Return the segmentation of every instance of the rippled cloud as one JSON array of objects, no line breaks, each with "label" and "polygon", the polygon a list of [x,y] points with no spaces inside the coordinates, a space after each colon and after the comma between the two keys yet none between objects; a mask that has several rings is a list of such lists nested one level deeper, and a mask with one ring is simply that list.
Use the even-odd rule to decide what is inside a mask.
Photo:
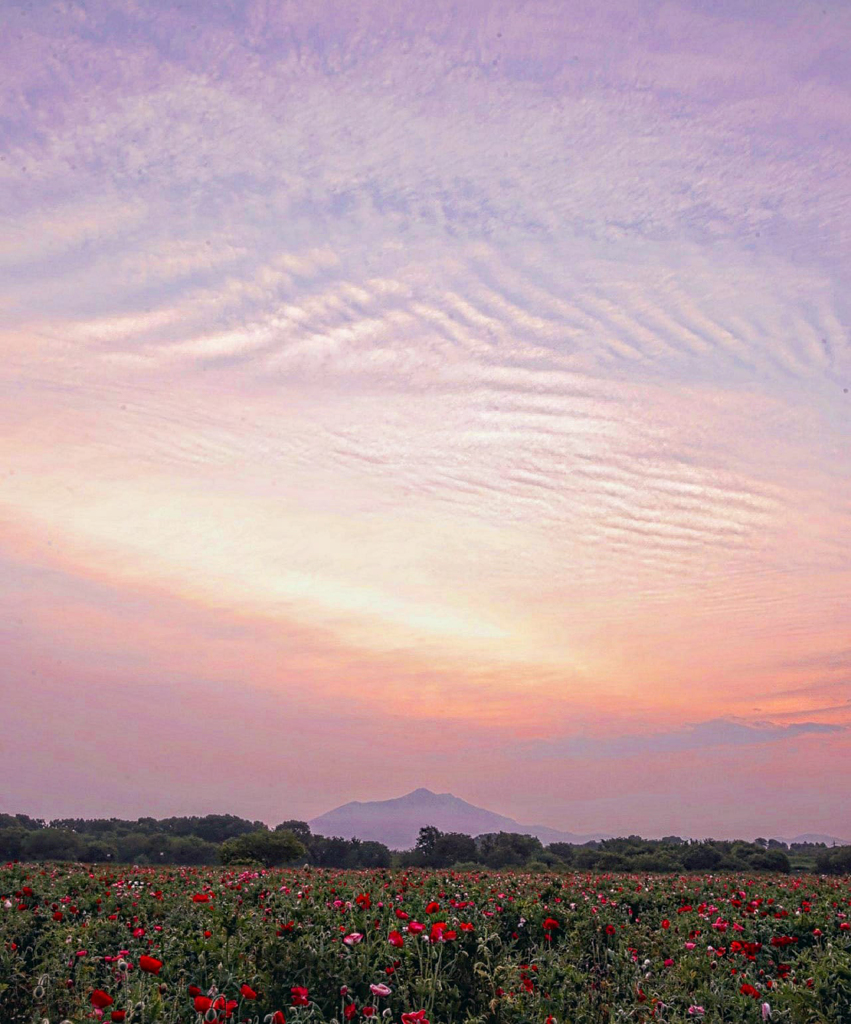
[{"label": "rippled cloud", "polygon": [[[9,691],[25,678],[38,715],[68,699],[63,689],[173,679],[172,715],[200,705],[208,686],[243,694],[244,714],[300,724],[317,741],[342,699],[358,722],[388,722],[358,796],[403,756],[417,728],[416,756],[432,789],[463,776],[502,811],[527,820],[527,789],[506,775],[492,744],[528,743],[590,762],[691,749],[824,740],[846,756],[848,595],[851,590],[851,310],[849,306],[851,62],[844,59],[851,15],[841,4],[656,3],[542,3],[410,4],[389,14],[386,6],[138,4],[103,1],[15,8],[0,48],[3,142],[0,176],[0,573],[12,672],[0,680]],[[619,805],[538,807],[536,817],[573,831],[613,830],[602,817],[640,806],[631,794]],[[331,740],[315,760],[308,818],[353,795],[328,763]],[[826,778],[787,778],[805,806]],[[43,680],[45,650],[69,656]],[[346,727],[335,717],[328,733],[344,744]],[[595,735],[593,751],[564,736]],[[108,707],[89,711],[108,729]]]}]

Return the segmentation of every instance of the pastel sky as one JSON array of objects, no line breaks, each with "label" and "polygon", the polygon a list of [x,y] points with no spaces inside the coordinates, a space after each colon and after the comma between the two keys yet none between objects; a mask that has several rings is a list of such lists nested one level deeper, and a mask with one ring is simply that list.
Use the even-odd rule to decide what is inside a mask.
[{"label": "pastel sky", "polygon": [[48,2],[3,4],[0,37],[0,809],[48,816],[231,812],[267,821],[311,817],[350,799],[384,799],[426,785],[520,819],[572,830],[729,837],[821,831],[851,839],[851,60],[851,7],[843,0],[605,0]]}]

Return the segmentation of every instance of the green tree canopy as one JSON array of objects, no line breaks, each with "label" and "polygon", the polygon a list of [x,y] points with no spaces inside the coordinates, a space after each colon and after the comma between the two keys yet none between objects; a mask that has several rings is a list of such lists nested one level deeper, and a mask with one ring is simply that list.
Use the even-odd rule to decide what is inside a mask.
[{"label": "green tree canopy", "polygon": [[222,864],[230,864],[248,861],[257,861],[265,867],[282,866],[305,857],[307,848],[292,832],[282,831],[258,830],[225,841],[220,848],[219,854]]}]

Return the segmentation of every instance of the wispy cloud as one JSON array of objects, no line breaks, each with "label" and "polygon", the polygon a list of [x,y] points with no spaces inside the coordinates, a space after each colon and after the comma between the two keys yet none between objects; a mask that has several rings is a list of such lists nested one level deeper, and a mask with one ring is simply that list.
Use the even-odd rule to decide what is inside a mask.
[{"label": "wispy cloud", "polygon": [[[0,163],[0,524],[19,669],[30,678],[44,646],[74,651],[76,681],[89,666],[144,664],[195,697],[220,663],[241,678],[251,707],[256,687],[279,691],[290,715],[298,688],[310,687],[323,708],[349,695],[368,719],[399,707],[434,725],[428,741],[465,771],[462,748],[522,722],[524,737],[559,731],[577,759],[732,746],[766,749],[816,729],[808,707],[833,702],[847,663],[851,465],[849,305],[851,78],[835,42],[851,36],[851,12],[840,6],[677,3],[636,8],[627,0],[572,4],[568,33],[562,3],[412,3],[392,13],[375,0],[342,11],[338,4],[146,5],[100,0],[63,9],[20,8],[0,43],[4,159]],[[602,703],[634,710],[618,736],[590,749],[568,723],[600,735]],[[209,640],[229,615],[247,630],[221,647]],[[148,651],[122,627],[137,608]],[[405,738],[373,757],[394,764]],[[772,725],[749,720],[757,701]]]},{"label": "wispy cloud", "polygon": [[789,740],[806,734],[830,734],[844,732],[845,726],[812,722],[802,722],[786,725],[763,722],[750,723],[732,719],[713,719],[668,732],[649,732],[599,738],[579,735],[527,744],[523,747],[526,757],[547,758],[575,757],[610,758],[632,757],[643,754],[686,753],[707,748],[750,746]]}]

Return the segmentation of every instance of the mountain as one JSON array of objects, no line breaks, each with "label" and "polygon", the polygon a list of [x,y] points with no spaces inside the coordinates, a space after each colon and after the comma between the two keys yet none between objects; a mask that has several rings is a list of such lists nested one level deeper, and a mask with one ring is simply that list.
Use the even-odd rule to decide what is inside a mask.
[{"label": "mountain", "polygon": [[411,849],[415,844],[421,827],[431,825],[445,832],[461,832],[473,836],[500,831],[534,835],[545,844],[560,841],[578,844],[606,837],[601,835],[578,835],[539,825],[523,825],[510,818],[471,804],[449,793],[436,794],[422,787],[404,796],[388,800],[364,802],[355,801],[342,805],[308,822],[314,834],[383,842],[392,849]]},{"label": "mountain", "polygon": [[806,833],[785,841],[790,845],[794,843],[811,843],[811,844],[824,843],[827,847],[838,846],[851,845],[847,840],[843,840],[830,835],[810,833]]}]

